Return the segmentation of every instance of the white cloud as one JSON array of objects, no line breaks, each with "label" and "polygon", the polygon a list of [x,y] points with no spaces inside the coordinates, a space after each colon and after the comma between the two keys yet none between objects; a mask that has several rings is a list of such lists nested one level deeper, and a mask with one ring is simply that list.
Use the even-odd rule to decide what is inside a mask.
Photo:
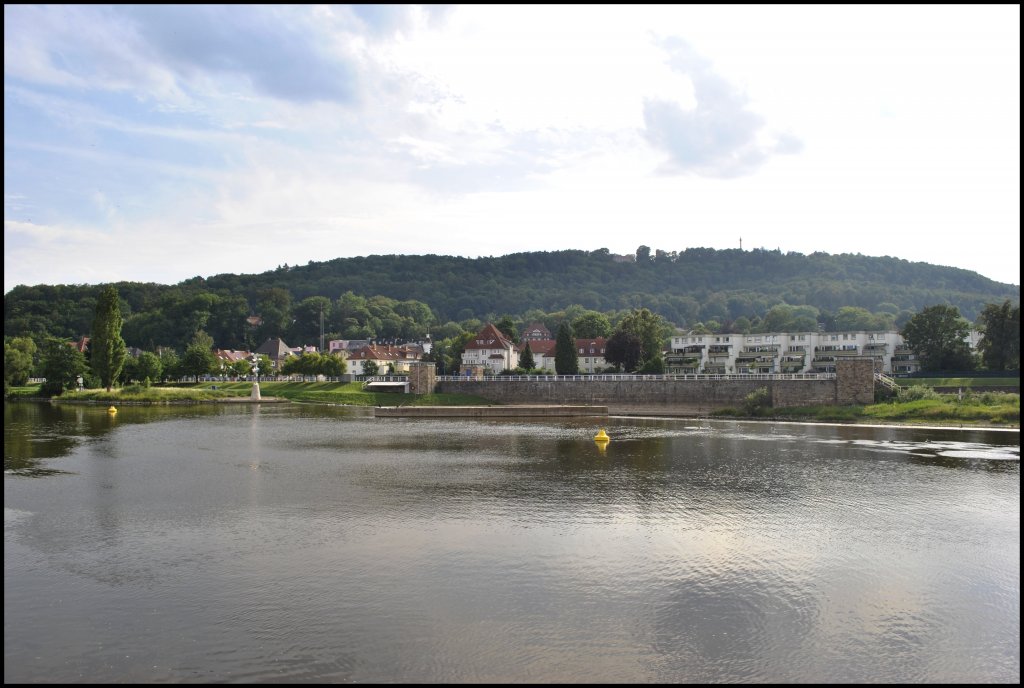
[{"label": "white cloud", "polygon": [[199,274],[260,271],[277,265],[380,252],[485,255],[571,247],[629,253],[641,244],[673,251],[692,246],[773,248],[886,255],[972,269],[999,280],[1019,283],[1019,7],[795,7],[636,6],[24,6],[5,6],[5,291],[21,282],[135,279],[177,281]]}]

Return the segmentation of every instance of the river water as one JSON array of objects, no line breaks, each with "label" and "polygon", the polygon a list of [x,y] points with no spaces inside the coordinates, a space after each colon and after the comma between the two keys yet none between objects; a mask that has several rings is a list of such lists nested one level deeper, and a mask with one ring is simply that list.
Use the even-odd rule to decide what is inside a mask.
[{"label": "river water", "polygon": [[[293,404],[120,407],[9,403],[5,405],[4,683],[556,682],[1020,682],[1020,444],[1017,432],[884,428],[625,417],[512,421],[376,419],[365,409]],[[591,439],[602,426],[613,439],[603,448]]]}]

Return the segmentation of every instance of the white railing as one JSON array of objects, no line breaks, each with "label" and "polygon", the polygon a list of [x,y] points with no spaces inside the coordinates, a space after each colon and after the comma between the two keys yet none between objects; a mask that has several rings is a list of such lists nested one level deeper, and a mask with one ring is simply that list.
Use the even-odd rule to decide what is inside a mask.
[{"label": "white railing", "polygon": [[491,375],[479,377],[450,375],[438,375],[436,381],[484,381],[488,382],[519,381],[635,381],[641,380],[648,381],[654,380],[671,381],[685,380],[690,381],[714,381],[737,380],[745,381],[778,380],[835,380],[836,373],[779,373],[775,374],[684,374],[662,375],[614,374],[573,375]]},{"label": "white railing", "polygon": [[902,388],[895,380],[881,373],[876,372],[874,377],[876,381],[891,390],[898,391]]}]

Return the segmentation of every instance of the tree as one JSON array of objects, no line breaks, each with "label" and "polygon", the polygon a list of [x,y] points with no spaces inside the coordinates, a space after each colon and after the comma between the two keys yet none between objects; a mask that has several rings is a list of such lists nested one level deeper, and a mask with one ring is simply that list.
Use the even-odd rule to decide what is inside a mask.
[{"label": "tree", "polygon": [[373,360],[367,360],[363,365],[363,374],[369,376],[377,375],[379,371],[379,366],[377,362]]},{"label": "tree", "polygon": [[978,319],[978,326],[983,336],[979,344],[982,360],[988,370],[1019,370],[1020,342],[1020,307],[1011,305],[1011,301],[1007,300],[1002,304],[987,304],[983,309]]},{"label": "tree", "polygon": [[574,375],[579,373],[578,356],[571,326],[566,321],[559,325],[556,337],[555,356],[555,370],[557,375]]},{"label": "tree", "polygon": [[212,350],[212,339],[204,331],[200,330],[195,333],[180,362],[180,370],[183,375],[200,377],[211,373],[217,364],[217,360]]},{"label": "tree", "polygon": [[654,314],[647,308],[635,309],[619,323],[618,330],[634,335],[640,341],[640,353],[639,366],[643,366],[646,362],[661,354],[666,339],[671,336],[672,328],[662,316]]},{"label": "tree", "polygon": [[571,322],[572,328],[577,338],[594,339],[600,337],[607,337],[612,333],[612,328],[608,317],[601,313],[594,311],[588,311]]},{"label": "tree", "polygon": [[154,382],[160,380],[163,370],[161,360],[156,354],[149,352],[142,352],[136,361],[135,372],[139,380],[144,382],[147,381]]},{"label": "tree", "polygon": [[87,367],[84,355],[67,341],[56,338],[48,338],[44,346],[45,349],[42,372],[46,380],[42,387],[42,393],[46,396],[58,396],[66,390],[77,387],[79,376],[84,375]]},{"label": "tree", "polygon": [[909,320],[902,331],[902,335],[907,346],[916,353],[921,362],[921,369],[925,371],[942,371],[969,370],[973,368],[973,358],[968,344],[965,340],[969,332],[969,323],[961,317],[959,311],[955,306],[945,305],[936,305],[925,308]]},{"label": "tree", "polygon": [[168,378],[173,378],[180,377],[182,374],[180,367],[181,362],[179,357],[173,349],[160,349],[158,355],[161,366],[161,380]]},{"label": "tree", "polygon": [[665,363],[663,354],[659,351],[643,362],[643,364],[638,368],[637,372],[643,374],[665,374]]},{"label": "tree", "polygon": [[535,363],[529,342],[527,341],[519,358],[518,363],[518,367],[523,369],[529,371],[535,368]]},{"label": "tree", "polygon": [[619,328],[609,339],[606,344],[605,360],[628,373],[635,372],[641,360],[641,342],[637,336]]},{"label": "tree", "polygon": [[16,337],[14,338],[5,338],[4,349],[4,386],[5,390],[10,386],[21,386],[26,384],[34,366],[34,359],[37,349],[35,342],[30,337]]},{"label": "tree", "polygon": [[495,327],[511,341],[514,343],[519,343],[519,336],[518,329],[515,322],[511,317],[506,315],[495,323]]},{"label": "tree", "polygon": [[120,311],[118,290],[110,285],[101,294],[96,306],[89,345],[92,369],[108,392],[110,392],[122,369],[127,353],[125,343],[121,336],[123,321]]},{"label": "tree", "polygon": [[331,321],[331,311],[332,305],[330,299],[320,296],[313,296],[302,300],[292,309],[292,313],[294,321],[288,331],[289,341],[298,341],[299,343],[318,342],[321,330],[321,323],[325,324]]}]

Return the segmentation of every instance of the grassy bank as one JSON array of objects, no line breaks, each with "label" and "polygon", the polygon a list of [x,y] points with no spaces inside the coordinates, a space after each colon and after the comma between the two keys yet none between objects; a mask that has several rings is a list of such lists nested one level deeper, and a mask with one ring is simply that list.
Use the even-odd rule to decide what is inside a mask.
[{"label": "grassy bank", "polygon": [[[722,409],[711,413],[712,417],[753,418],[769,418],[815,422],[878,423],[1019,428],[1019,394],[996,392],[953,394],[940,394],[915,386],[914,392],[906,389],[902,395],[924,398],[907,398],[868,405],[775,408],[763,406]],[[361,383],[260,382],[261,396],[301,402],[356,406],[374,406],[487,405],[495,402],[468,395],[448,394],[412,395],[363,391]],[[252,382],[205,382],[196,384],[145,387],[137,385],[116,389],[109,393],[101,389],[65,393],[59,399],[69,401],[89,401],[99,403],[166,403],[211,402],[233,398],[250,398]],[[39,398],[39,386],[8,389],[8,398]]]},{"label": "grassy bank", "polygon": [[926,398],[901,401],[897,400],[869,405],[797,407],[789,408],[733,408],[717,411],[712,414],[717,417],[766,418],[815,422],[878,423],[962,426],[1020,428],[1019,394],[994,392],[964,394],[961,399],[955,394],[933,394]]},{"label": "grassy bank", "polygon": [[[399,405],[472,405],[493,403],[473,396],[453,394],[408,395],[402,394],[364,392],[361,383],[324,382],[320,383],[292,382],[260,382],[261,396],[287,399],[293,401],[358,406]],[[152,403],[208,402],[233,398],[249,398],[252,390],[252,382],[204,382],[195,384],[181,384],[173,386],[156,385],[148,387],[136,385],[113,389],[109,394],[105,389],[90,389],[65,393],[56,399],[66,401]],[[39,398],[39,385],[8,389],[8,397],[14,399]]]},{"label": "grassy bank", "polygon": [[916,377],[914,378],[897,378],[896,383],[903,387],[916,386],[921,386],[933,388],[961,388],[967,390],[973,387],[991,388],[996,387],[1019,388],[1020,382],[1020,377],[965,378],[959,377],[948,378],[926,377]]}]

